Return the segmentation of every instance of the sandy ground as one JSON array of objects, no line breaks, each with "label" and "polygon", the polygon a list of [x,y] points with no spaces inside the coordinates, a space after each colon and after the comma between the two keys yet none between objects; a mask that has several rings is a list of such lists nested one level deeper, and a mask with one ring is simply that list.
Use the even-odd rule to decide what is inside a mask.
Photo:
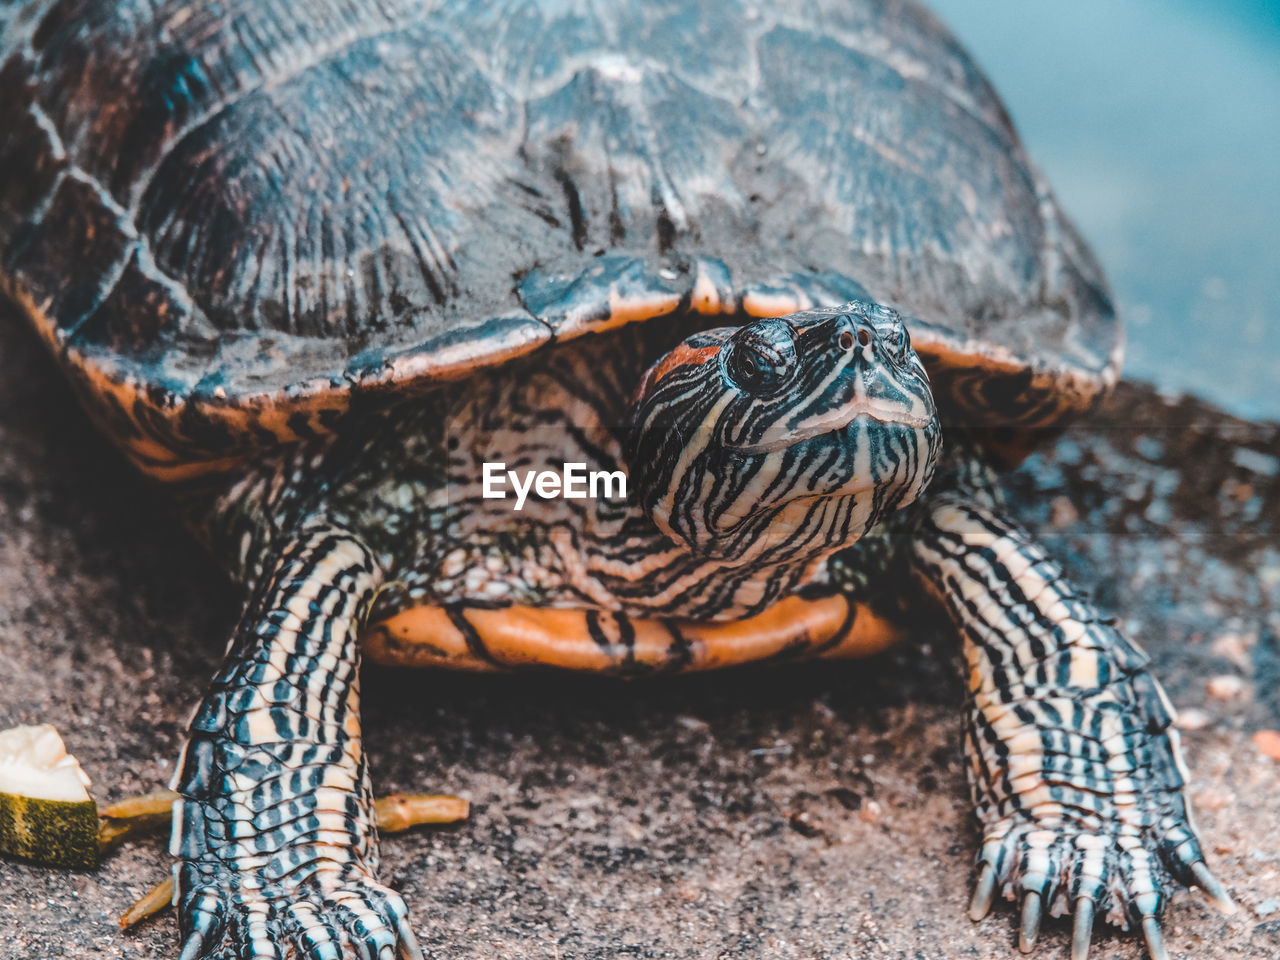
[{"label": "sandy ground", "polygon": [[[915,643],[876,662],[747,670],[707,677],[631,685],[588,678],[482,678],[367,670],[366,727],[377,790],[459,792],[474,801],[469,823],[388,838],[383,877],[405,893],[429,955],[450,960],[669,958],[904,958],[1007,958],[1016,955],[1014,914],[1002,907],[978,925],[965,918],[977,835],[958,758],[958,692],[946,634],[923,629]],[[1280,727],[1280,429],[1235,421],[1192,402],[1165,402],[1141,388],[1125,387],[1089,427],[1071,432],[1009,479],[1015,510],[1148,648],[1183,718],[1197,816],[1215,868],[1243,907],[1236,918],[1222,918],[1197,895],[1178,896],[1166,918],[1174,957],[1280,957],[1280,769],[1250,739],[1258,729]],[[53,722],[108,801],[167,781],[185,717],[212,673],[236,611],[237,597],[168,512],[162,495],[139,480],[87,424],[49,361],[7,315],[0,317],[0,724]],[[166,871],[165,843],[159,839],[129,845],[93,873],[71,874],[0,860],[0,957],[171,958],[178,952],[171,914],[122,934],[115,918]],[[1100,931],[1093,957],[1136,960],[1143,952],[1132,936]],[[1049,922],[1038,955],[1066,957],[1069,929]]]}]

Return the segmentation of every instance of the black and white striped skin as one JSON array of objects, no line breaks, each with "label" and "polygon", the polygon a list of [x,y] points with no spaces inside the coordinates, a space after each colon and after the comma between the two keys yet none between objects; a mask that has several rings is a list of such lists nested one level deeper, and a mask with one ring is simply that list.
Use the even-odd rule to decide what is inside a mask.
[{"label": "black and white striped skin", "polygon": [[360,740],[357,637],[382,578],[375,559],[355,535],[329,524],[311,524],[280,546],[274,571],[258,585],[233,638],[227,658],[194,718],[172,785],[182,798],[175,802],[172,852],[184,943],[181,960],[203,957],[301,957],[329,960],[352,955],[387,960],[397,953],[420,957],[402,898],[374,881],[377,858],[372,792]]},{"label": "black and white striped skin", "polygon": [[653,367],[642,384],[632,417],[632,475],[647,513],[663,533],[688,547],[691,553],[735,565],[819,559],[839,546],[855,542],[882,518],[913,501],[928,483],[940,444],[940,428],[925,373],[896,312],[856,300],[830,309],[758,321],[739,328],[718,328],[691,338]]},{"label": "black and white striped skin", "polygon": [[1201,887],[1226,913],[1235,911],[1231,899],[1207,867],[1185,796],[1187,778],[1171,703],[1148,668],[1150,659],[1066,579],[1061,569],[1026,532],[1003,518],[993,476],[972,453],[962,452],[922,509],[911,557],[915,574],[946,608],[960,635],[967,682],[963,740],[972,795],[983,831],[978,880],[970,911],[976,921],[986,915],[997,893],[1022,903],[1019,949],[1031,952],[1044,914],[1074,913],[1073,960],[1087,957],[1095,916],[1122,927],[1140,927],[1153,960],[1168,958],[1158,921],[1176,884]]}]

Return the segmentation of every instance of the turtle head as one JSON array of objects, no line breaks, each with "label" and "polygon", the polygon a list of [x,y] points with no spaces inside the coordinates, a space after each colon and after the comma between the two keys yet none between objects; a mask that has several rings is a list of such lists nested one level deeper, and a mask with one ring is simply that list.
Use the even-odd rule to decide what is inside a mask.
[{"label": "turtle head", "polygon": [[632,484],[649,516],[663,532],[698,555],[738,563],[759,559],[815,559],[853,542],[886,514],[913,501],[929,482],[942,436],[926,374],[896,311],[857,300],[839,307],[755,321],[741,327],[713,329],[687,338],[646,372],[633,404],[629,443]]}]

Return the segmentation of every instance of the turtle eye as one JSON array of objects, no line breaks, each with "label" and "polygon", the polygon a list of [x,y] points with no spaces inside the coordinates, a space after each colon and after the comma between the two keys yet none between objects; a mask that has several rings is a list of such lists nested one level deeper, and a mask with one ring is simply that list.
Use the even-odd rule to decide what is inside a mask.
[{"label": "turtle eye", "polygon": [[731,344],[726,362],[726,372],[735,385],[749,393],[765,392],[777,386],[783,380],[784,366],[781,357],[761,344],[748,340],[742,340]]}]

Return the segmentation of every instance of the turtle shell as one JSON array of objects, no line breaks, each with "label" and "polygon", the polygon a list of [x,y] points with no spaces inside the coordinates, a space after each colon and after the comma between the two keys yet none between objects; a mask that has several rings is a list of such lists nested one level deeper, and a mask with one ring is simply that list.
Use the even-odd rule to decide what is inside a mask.
[{"label": "turtle shell", "polygon": [[917,4],[895,0],[670,0],[660,3],[596,3],[591,0],[382,0],[231,0],[218,4],[116,0],[42,0],[16,11],[0,29],[0,285],[22,307],[106,424],[145,470],[179,479],[264,445],[327,431],[356,400],[404,395],[588,332],[682,310],[740,318],[775,315],[867,296],[901,309],[952,423],[1049,428],[1089,406],[1116,377],[1122,337],[1101,272],[1027,157],[994,90],[944,27]]}]

